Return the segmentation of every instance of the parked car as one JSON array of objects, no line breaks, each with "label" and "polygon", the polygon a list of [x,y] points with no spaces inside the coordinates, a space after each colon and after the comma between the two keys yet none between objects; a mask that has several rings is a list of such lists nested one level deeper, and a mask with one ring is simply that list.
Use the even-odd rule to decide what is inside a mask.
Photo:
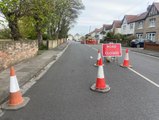
[{"label": "parked car", "polygon": [[130,46],[133,47],[138,47],[136,48],[144,47],[144,41],[146,40],[142,39],[134,39],[130,42]]}]

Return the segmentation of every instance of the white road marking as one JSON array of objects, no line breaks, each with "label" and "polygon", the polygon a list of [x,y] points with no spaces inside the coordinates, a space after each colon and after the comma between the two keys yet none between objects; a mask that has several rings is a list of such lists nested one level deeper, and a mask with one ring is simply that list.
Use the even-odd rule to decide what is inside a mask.
[{"label": "white road marking", "polygon": [[[36,83],[49,69],[62,55],[66,50],[70,44],[70,42],[64,49],[63,51],[58,54],[56,60],[54,60],[51,62],[46,66],[45,66],[43,70],[41,70],[41,71],[38,75],[38,76],[33,77],[33,78],[26,83],[26,84],[21,87],[21,91],[22,95],[26,93],[35,83],[36,85]],[[4,114],[4,111],[2,111],[1,106],[0,104],[0,116],[1,118]]]},{"label": "white road marking", "polygon": [[146,77],[136,71],[131,68],[127,68],[138,75],[143,78],[150,83],[157,87],[159,87],[159,85]]},{"label": "white road marking", "polygon": [[[139,73],[131,68],[127,68],[133,72],[135,73],[146,80],[147,81],[150,83],[159,88],[159,84],[158,84],[154,82],[148,78]],[[137,54],[141,54],[146,56],[154,58],[159,59],[159,58],[153,56],[147,55],[146,54],[138,53]],[[98,49],[92,47],[92,49],[94,49],[94,50],[98,50]],[[125,50],[125,49],[122,49]],[[135,52],[136,53],[136,52]]]},{"label": "white road marking", "polygon": [[92,55],[91,57],[90,55],[90,59],[93,59]]}]

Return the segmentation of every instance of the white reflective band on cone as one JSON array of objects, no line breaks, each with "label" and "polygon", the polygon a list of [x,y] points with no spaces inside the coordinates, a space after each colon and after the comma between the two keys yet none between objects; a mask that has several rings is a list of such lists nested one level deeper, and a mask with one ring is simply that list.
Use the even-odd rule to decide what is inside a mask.
[{"label": "white reflective band on cone", "polygon": [[126,53],[125,58],[125,60],[129,60],[129,56],[128,53]]},{"label": "white reflective band on cone", "polygon": [[104,78],[103,66],[99,66],[98,69],[98,73],[97,78]]},{"label": "white reflective band on cone", "polygon": [[10,91],[11,93],[18,92],[20,90],[16,76],[11,76],[10,79]]},{"label": "white reflective band on cone", "polygon": [[101,56],[100,52],[99,54],[98,52],[98,56],[97,60],[100,60]]}]

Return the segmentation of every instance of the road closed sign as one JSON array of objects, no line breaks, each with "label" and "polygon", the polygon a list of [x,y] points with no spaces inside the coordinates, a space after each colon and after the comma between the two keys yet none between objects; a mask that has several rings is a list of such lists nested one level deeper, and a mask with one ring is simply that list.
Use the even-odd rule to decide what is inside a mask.
[{"label": "road closed sign", "polygon": [[107,56],[112,57],[121,57],[122,55],[121,44],[117,43],[110,43],[108,44],[102,44],[102,53],[103,57],[109,57]]}]

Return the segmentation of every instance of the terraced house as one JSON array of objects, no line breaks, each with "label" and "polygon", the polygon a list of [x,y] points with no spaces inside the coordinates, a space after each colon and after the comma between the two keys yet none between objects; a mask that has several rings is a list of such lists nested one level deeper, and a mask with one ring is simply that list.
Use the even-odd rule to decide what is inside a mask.
[{"label": "terraced house", "polygon": [[145,12],[139,15],[136,19],[137,20],[133,20],[135,21],[135,33],[138,38],[143,38],[149,40],[153,42],[159,42],[159,3],[153,3],[153,4],[149,6],[148,5],[147,12]]},{"label": "terraced house", "polygon": [[141,39],[139,38],[146,38],[146,36],[144,34],[145,24],[144,26],[145,22],[145,19],[147,15],[147,12],[146,12],[139,14],[134,21],[131,22],[135,22],[135,36],[136,34],[137,38]]},{"label": "terraced house", "polygon": [[111,32],[112,26],[111,24],[104,24],[103,26],[103,30],[105,35],[109,32]]},{"label": "terraced house", "polygon": [[129,36],[127,35],[134,35],[135,31],[135,24],[134,20],[136,19],[137,15],[125,15],[122,21],[121,28],[121,34]]},{"label": "terraced house", "polygon": [[111,32],[113,32],[115,34],[121,33],[121,23],[123,23],[119,20],[114,20],[112,24]]}]

